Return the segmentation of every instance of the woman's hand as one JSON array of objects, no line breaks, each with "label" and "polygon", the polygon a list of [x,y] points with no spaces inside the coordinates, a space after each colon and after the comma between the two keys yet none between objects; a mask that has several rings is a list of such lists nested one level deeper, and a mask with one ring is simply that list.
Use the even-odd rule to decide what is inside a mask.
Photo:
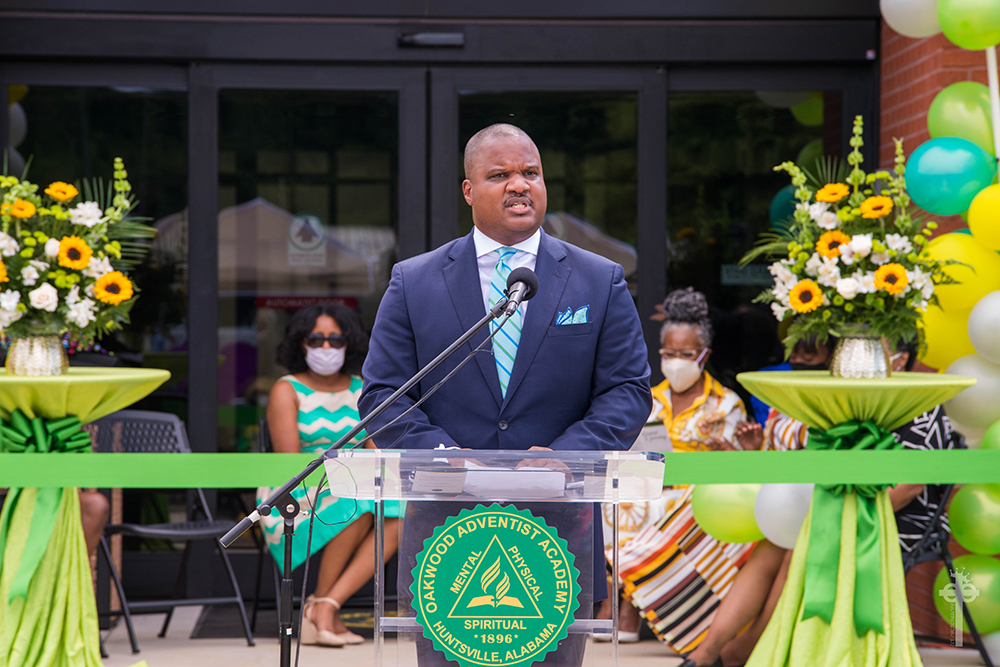
[{"label": "woman's hand", "polygon": [[728,440],[724,438],[709,437],[706,443],[709,447],[711,451],[738,451],[734,445]]},{"label": "woman's hand", "polygon": [[756,423],[740,422],[736,426],[734,434],[736,441],[740,444],[743,450],[760,450],[763,444],[763,430],[761,425]]}]

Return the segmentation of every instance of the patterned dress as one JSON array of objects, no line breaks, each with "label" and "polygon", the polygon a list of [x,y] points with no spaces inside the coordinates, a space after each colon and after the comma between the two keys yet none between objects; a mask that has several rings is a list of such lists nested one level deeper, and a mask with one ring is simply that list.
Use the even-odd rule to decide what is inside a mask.
[{"label": "patterned dress", "polygon": [[[694,519],[691,507],[691,487],[668,487],[663,494],[668,498],[666,513],[660,520],[640,531],[619,550],[619,561],[624,593],[638,609],[658,638],[680,654],[697,648],[710,626],[720,602],[729,590],[738,570],[748,558],[753,544],[729,544],[720,542],[703,531]],[[706,371],[704,394],[696,399],[693,405],[676,416],[672,414],[668,382],[664,382],[653,389],[654,405],[653,418],[663,422],[669,432],[676,452],[707,450],[709,437],[725,438],[733,442],[736,424],[746,419],[745,409],[737,394],[717,382]]]},{"label": "patterned dress", "polygon": [[[295,390],[298,402],[298,427],[302,452],[317,454],[336,442],[359,423],[357,401],[362,389],[362,380],[354,376],[347,390],[334,393],[313,390],[289,374],[278,381],[287,381]],[[320,550],[345,528],[364,514],[374,512],[373,501],[358,501],[348,498],[334,498],[326,487],[320,494],[309,556]],[[261,519],[265,540],[280,570],[283,565],[283,520],[276,511]],[[309,517],[300,517],[295,520],[292,563],[293,570],[306,561]],[[316,487],[300,487],[291,492],[304,510],[310,508],[314,502]],[[363,430],[346,446],[357,447],[366,440],[367,436]],[[258,504],[268,497],[274,489],[262,487],[257,490]],[[386,516],[399,516],[399,508],[393,504],[386,503]]]}]

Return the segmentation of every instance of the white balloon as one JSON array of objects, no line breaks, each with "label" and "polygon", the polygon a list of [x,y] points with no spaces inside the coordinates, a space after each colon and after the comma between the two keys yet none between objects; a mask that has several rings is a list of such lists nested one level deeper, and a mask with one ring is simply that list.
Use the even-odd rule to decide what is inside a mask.
[{"label": "white balloon", "polygon": [[9,106],[8,124],[8,146],[17,147],[23,141],[26,136],[27,130],[27,120],[25,112],[22,106],[18,103],[14,103]]},{"label": "white balloon", "polygon": [[976,354],[962,357],[955,361],[946,369],[945,373],[971,377],[976,380],[976,384],[966,389],[944,404],[945,411],[952,421],[964,426],[984,430],[1000,419],[1000,366],[992,363]]},{"label": "white balloon", "polygon": [[901,35],[912,38],[922,38],[931,36],[942,32],[937,15],[937,0],[880,0],[880,5],[882,16],[891,28]]},{"label": "white balloon", "polygon": [[809,510],[814,487],[814,484],[796,484],[775,483],[762,485],[755,502],[754,513],[758,528],[771,543],[786,549],[794,548],[803,522]]},{"label": "white balloon", "polygon": [[992,662],[996,664],[1000,663],[1000,631],[996,631],[991,633],[981,636],[981,640],[983,645],[990,657]]},{"label": "white balloon", "polygon": [[988,294],[980,299],[970,312],[968,323],[968,330],[970,341],[978,354],[994,364],[1000,364],[1000,290]]},{"label": "white balloon", "polygon": [[811,93],[807,91],[756,91],[756,96],[768,106],[776,108],[789,108],[807,101],[811,98]]}]

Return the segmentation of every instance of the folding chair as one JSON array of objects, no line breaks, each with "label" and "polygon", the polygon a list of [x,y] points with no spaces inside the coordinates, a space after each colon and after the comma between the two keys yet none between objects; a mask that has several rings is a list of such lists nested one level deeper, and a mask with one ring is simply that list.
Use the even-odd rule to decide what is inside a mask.
[{"label": "folding chair", "polygon": [[[202,488],[193,490],[197,502],[192,517],[199,511],[205,519],[148,525],[132,524],[108,524],[101,539],[100,550],[107,562],[122,606],[122,611],[105,614],[111,616],[122,615],[125,620],[134,654],[139,650],[131,620],[132,613],[153,613],[166,611],[167,615],[158,636],[165,637],[174,609],[181,606],[236,604],[239,609],[248,645],[255,646],[243,599],[229,557],[218,539],[232,528],[234,522],[214,520]],[[119,574],[112,560],[106,537],[114,535],[126,535],[149,539],[182,540],[186,542],[174,589],[174,598],[164,600],[129,602],[126,598]],[[176,415],[158,412],[123,410],[98,420],[94,439],[97,452],[150,453],[191,453],[183,423]],[[233,592],[233,596],[193,598],[180,597],[186,577],[191,543],[196,540],[212,540],[226,570]]]}]

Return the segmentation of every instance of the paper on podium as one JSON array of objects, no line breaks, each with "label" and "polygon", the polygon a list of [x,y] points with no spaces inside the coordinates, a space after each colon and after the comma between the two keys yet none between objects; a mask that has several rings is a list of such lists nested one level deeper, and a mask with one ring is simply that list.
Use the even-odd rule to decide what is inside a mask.
[{"label": "paper on podium", "polygon": [[665,426],[662,422],[652,424],[647,424],[641,431],[637,439],[629,450],[633,451],[673,452],[672,440]]},{"label": "paper on podium", "polygon": [[468,494],[480,497],[494,497],[500,492],[509,500],[554,498],[564,496],[566,485],[566,476],[564,472],[534,468],[515,469],[511,468],[494,468],[486,467],[467,461],[466,465],[467,473],[463,490]]}]

